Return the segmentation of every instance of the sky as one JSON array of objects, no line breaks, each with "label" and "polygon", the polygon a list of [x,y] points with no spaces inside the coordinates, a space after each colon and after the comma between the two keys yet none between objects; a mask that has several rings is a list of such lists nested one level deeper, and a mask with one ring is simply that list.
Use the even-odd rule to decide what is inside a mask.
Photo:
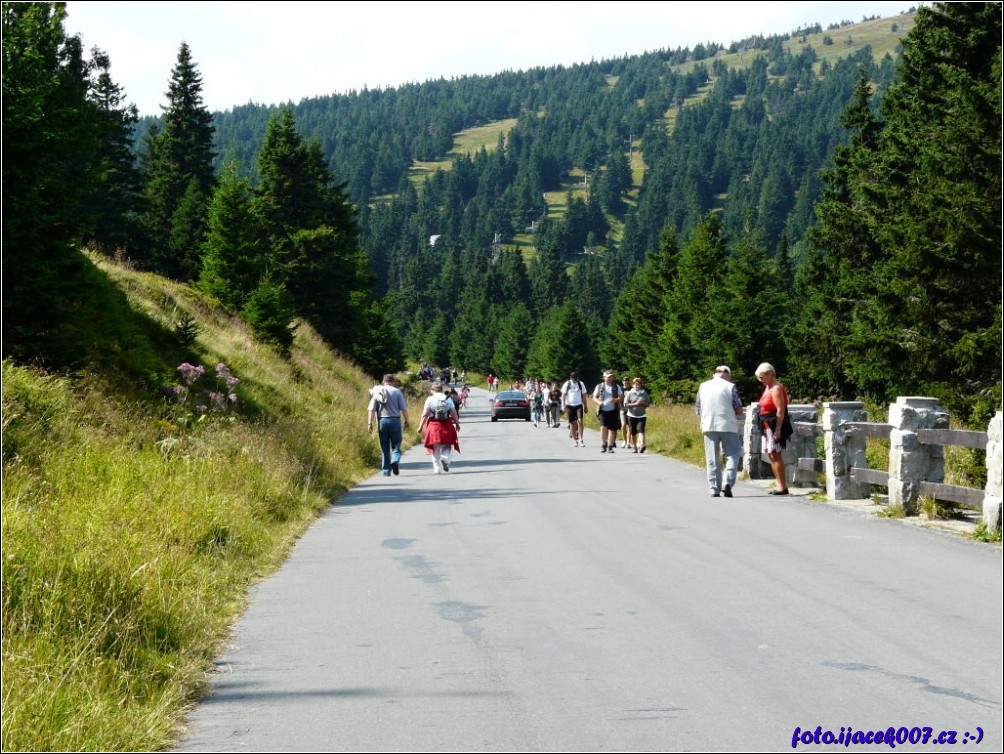
[{"label": "sky", "polygon": [[470,75],[486,75],[541,66],[567,65],[715,42],[724,45],[752,36],[786,33],[805,26],[899,15],[920,3],[877,1],[843,2],[576,2],[336,2],[191,2],[72,0],[67,3],[66,32],[80,35],[86,50],[96,46],[110,55],[112,77],[143,115],[160,115],[181,42],[187,43],[203,82],[204,105],[211,111],[223,111],[239,105],[297,103],[302,99]]}]

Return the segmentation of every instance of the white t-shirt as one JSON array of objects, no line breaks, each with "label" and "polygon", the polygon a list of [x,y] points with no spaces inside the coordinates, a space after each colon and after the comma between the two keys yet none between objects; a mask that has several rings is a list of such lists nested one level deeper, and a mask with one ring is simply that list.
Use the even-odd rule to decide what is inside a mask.
[{"label": "white t-shirt", "polygon": [[585,386],[579,381],[574,382],[570,380],[565,382],[562,388],[562,395],[566,406],[578,406],[583,404],[583,398],[585,391]]}]

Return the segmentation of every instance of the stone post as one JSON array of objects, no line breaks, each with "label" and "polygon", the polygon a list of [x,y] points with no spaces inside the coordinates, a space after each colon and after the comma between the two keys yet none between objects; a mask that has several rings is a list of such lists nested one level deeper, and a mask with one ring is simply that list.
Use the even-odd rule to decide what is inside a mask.
[{"label": "stone post", "polygon": [[983,520],[989,529],[1000,529],[1002,525],[1002,505],[1004,503],[1004,458],[1004,419],[1001,412],[997,412],[988,427],[988,441],[986,450],[987,480],[983,505]]},{"label": "stone post", "polygon": [[761,452],[761,431],[759,422],[757,418],[759,414],[759,407],[755,402],[746,407],[746,414],[741,426],[741,435],[743,443],[742,468],[746,470],[749,478],[754,479],[770,479],[774,477],[769,464],[763,460]]},{"label": "stone post", "polygon": [[[799,458],[818,458],[816,436],[804,437],[793,434],[782,454],[785,465],[785,476],[790,486],[801,487],[818,487],[816,471],[799,470],[798,465]],[[818,423],[818,410],[814,404],[788,404],[788,412],[792,423],[801,422],[813,424]]]},{"label": "stone post", "polygon": [[868,468],[865,437],[846,432],[843,425],[848,422],[868,422],[868,417],[863,403],[855,401],[824,403],[823,425],[824,429],[826,489],[828,499],[835,500],[869,498],[870,484],[855,482],[850,475],[850,468]]},{"label": "stone post", "polygon": [[944,481],[944,451],[942,446],[921,444],[917,433],[918,429],[947,429],[949,425],[949,415],[943,411],[935,398],[900,396],[895,403],[890,405],[889,422],[891,426],[888,488],[890,505],[901,505],[906,515],[917,515],[920,481],[940,483]]}]

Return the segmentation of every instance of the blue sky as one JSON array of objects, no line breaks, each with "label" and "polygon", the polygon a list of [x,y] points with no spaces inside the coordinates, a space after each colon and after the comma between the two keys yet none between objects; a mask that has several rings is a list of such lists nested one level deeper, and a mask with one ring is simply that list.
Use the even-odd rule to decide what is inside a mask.
[{"label": "blue sky", "polygon": [[815,22],[823,25],[874,16],[892,17],[919,4],[906,2],[648,2],[644,3],[434,2],[111,2],[99,0],[67,1],[67,32],[81,35],[86,49],[97,46],[110,54],[112,76],[143,115],[159,115],[180,44],[187,41],[202,78],[205,106],[214,111],[248,103],[274,104],[367,88],[380,88],[435,79],[611,58],[665,48],[692,47],[701,42],[728,43],[754,35],[783,33]]}]

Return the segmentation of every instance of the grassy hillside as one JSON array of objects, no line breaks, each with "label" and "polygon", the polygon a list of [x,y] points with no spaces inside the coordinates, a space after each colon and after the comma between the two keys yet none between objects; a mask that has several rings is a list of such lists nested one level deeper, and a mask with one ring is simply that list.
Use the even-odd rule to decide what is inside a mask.
[{"label": "grassy hillside", "polygon": [[[107,319],[128,322],[135,336],[126,349],[110,338],[97,350],[106,354],[69,378],[3,363],[3,750],[153,750],[170,745],[183,707],[197,696],[212,659],[242,606],[247,585],[273,570],[302,531],[338,494],[377,468],[380,450],[365,430],[365,392],[372,380],[332,352],[307,327],[299,327],[290,360],[253,341],[243,326],[190,290],[158,277],[99,262],[112,287],[124,293],[121,309],[110,303]],[[188,315],[198,327],[198,337],[187,347],[174,326]],[[206,373],[188,384],[178,368],[177,352]],[[159,343],[135,334],[159,332]],[[222,393],[218,406],[205,390]]]},{"label": "grassy hillside", "polygon": [[409,171],[409,178],[416,186],[420,186],[430,175],[438,170],[447,170],[451,169],[454,158],[461,155],[472,155],[484,148],[489,151],[495,149],[501,134],[504,138],[517,123],[517,119],[512,118],[492,122],[484,125],[464,130],[457,133],[454,138],[454,146],[448,154],[447,158],[441,161],[431,162],[415,161]]},{"label": "grassy hillside", "polygon": [[[888,54],[894,57],[901,41],[915,25],[915,13],[905,13],[894,17],[865,21],[818,33],[793,36],[783,44],[785,50],[795,56],[805,47],[813,48],[818,58],[817,67],[825,59],[831,64],[842,58],[851,56],[867,46],[871,47],[874,61],[879,62]],[[747,49],[732,53],[720,51],[713,57],[699,62],[709,68],[714,61],[722,61],[729,68],[746,68],[758,57],[765,55],[767,51],[760,49]],[[670,67],[676,72],[687,73],[699,64],[694,61]]]}]

